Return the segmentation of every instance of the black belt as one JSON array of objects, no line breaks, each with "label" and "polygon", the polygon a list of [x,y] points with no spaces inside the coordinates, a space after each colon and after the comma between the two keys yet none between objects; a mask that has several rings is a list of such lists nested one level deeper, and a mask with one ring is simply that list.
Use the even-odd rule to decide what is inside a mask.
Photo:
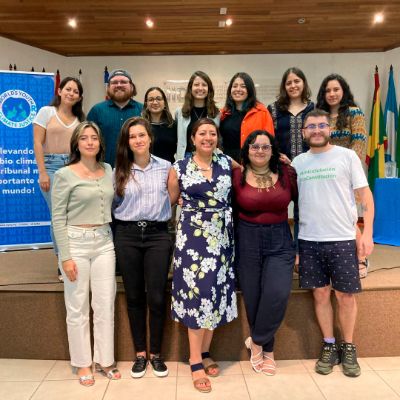
[{"label": "black belt", "polygon": [[163,222],[155,221],[149,221],[145,220],[137,221],[128,221],[116,220],[116,223],[122,225],[134,225],[142,229],[150,228],[167,229],[168,229],[168,223],[167,221]]}]

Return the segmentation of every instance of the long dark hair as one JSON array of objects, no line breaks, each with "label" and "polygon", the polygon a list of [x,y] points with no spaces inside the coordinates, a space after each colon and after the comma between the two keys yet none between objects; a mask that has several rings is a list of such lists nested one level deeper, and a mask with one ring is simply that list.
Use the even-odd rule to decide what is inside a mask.
[{"label": "long dark hair", "polygon": [[287,92],[286,87],[286,82],[289,74],[293,73],[302,80],[304,85],[303,90],[301,94],[301,99],[303,103],[307,103],[311,101],[311,91],[308,84],[306,77],[302,70],[296,67],[291,67],[284,72],[281,82],[280,86],[279,95],[277,96],[277,100],[278,108],[283,111],[287,111],[289,107],[290,103],[290,98]]},{"label": "long dark hair", "polygon": [[244,168],[242,175],[241,186],[245,185],[248,167],[251,163],[249,157],[249,150],[250,144],[253,144],[256,140],[258,136],[265,136],[269,138],[272,149],[271,158],[269,162],[269,168],[273,173],[278,174],[278,178],[282,183],[283,186],[284,184],[282,180],[283,175],[282,170],[282,165],[279,159],[280,155],[279,147],[275,138],[272,134],[267,131],[263,130],[256,130],[251,133],[246,139],[241,149],[240,154],[241,162]]},{"label": "long dark hair", "polygon": [[354,102],[354,97],[346,80],[340,75],[335,73],[329,75],[322,81],[317,97],[317,103],[316,107],[324,110],[330,113],[330,107],[326,101],[325,97],[326,95],[326,88],[329,81],[336,80],[338,81],[343,91],[343,96],[340,102],[337,119],[336,126],[337,130],[342,130],[348,125],[349,107],[358,105]]},{"label": "long dark hair", "polygon": [[125,187],[131,176],[131,169],[135,160],[133,151],[130,149],[129,142],[129,131],[132,126],[140,125],[144,127],[151,140],[151,145],[153,142],[153,137],[150,123],[147,119],[140,117],[132,117],[125,121],[121,129],[117,145],[115,172],[115,190],[117,195],[121,197],[124,196]]},{"label": "long dark hair", "polygon": [[84,121],[77,125],[72,134],[70,142],[70,148],[69,161],[66,165],[72,165],[78,163],[81,159],[81,155],[79,149],[79,139],[85,129],[92,128],[96,132],[99,139],[100,147],[99,151],[96,155],[96,161],[100,162],[104,160],[105,152],[105,146],[104,141],[101,134],[100,128],[94,122],[88,121]]},{"label": "long dark hair", "polygon": [[150,92],[156,90],[161,93],[165,106],[162,112],[161,116],[160,121],[165,123],[170,127],[173,125],[174,121],[170,111],[167,99],[164,91],[159,87],[150,87],[146,92],[144,98],[144,105],[142,113],[143,118],[144,118],[151,122],[151,113],[148,111],[147,106],[147,97]]},{"label": "long dark hair", "polygon": [[208,75],[202,71],[197,71],[192,74],[189,80],[188,85],[186,90],[184,103],[182,107],[182,115],[186,118],[190,118],[191,111],[194,105],[194,99],[192,93],[192,89],[193,83],[196,77],[199,77],[204,80],[207,84],[208,88],[208,92],[207,96],[205,100],[205,105],[207,109],[207,116],[211,118],[215,118],[219,114],[219,110],[216,105],[214,98],[214,90],[212,82]]},{"label": "long dark hair", "polygon": [[240,78],[243,80],[247,90],[248,96],[243,105],[242,110],[243,111],[247,112],[256,105],[258,101],[256,94],[256,90],[254,82],[250,75],[244,72],[237,72],[231,79],[227,89],[225,108],[232,112],[237,108],[231,94],[232,87],[235,79]]},{"label": "long dark hair", "polygon": [[[60,82],[59,89],[61,90],[65,87],[68,82],[72,81],[76,83],[78,88],[78,91],[80,96],[80,100],[76,103],[73,105],[72,110],[73,115],[75,115],[81,123],[85,118],[85,116],[83,112],[83,108],[82,104],[83,100],[83,87],[81,83],[78,78],[72,77],[66,77]],[[58,109],[61,103],[61,99],[60,95],[56,94],[52,100],[49,106],[53,106]]]}]

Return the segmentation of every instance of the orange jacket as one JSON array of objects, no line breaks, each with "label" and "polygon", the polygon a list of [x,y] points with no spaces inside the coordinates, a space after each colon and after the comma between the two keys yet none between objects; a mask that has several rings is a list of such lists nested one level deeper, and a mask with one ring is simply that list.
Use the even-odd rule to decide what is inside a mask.
[{"label": "orange jacket", "polygon": [[[273,120],[267,108],[263,104],[258,102],[253,108],[248,111],[243,120],[241,126],[241,148],[243,145],[245,140],[249,135],[251,133],[256,130],[265,130],[274,135],[274,125]],[[231,114],[230,111],[225,108],[221,109],[221,121],[229,115]]]}]

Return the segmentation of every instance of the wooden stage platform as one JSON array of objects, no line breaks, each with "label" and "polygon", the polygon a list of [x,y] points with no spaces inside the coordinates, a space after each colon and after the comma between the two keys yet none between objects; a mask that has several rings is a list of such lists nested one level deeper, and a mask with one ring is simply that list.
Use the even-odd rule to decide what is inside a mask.
[{"label": "wooden stage platform", "polygon": [[[57,281],[55,256],[50,249],[17,251],[0,253],[0,358],[69,359],[65,320],[65,312],[63,294],[63,284]],[[363,280],[363,292],[357,295],[359,310],[355,339],[360,357],[389,356],[400,356],[400,350],[400,258],[400,247],[377,245],[371,259],[372,268],[367,278]],[[293,288],[285,320],[276,337],[275,355],[277,359],[296,359],[315,358],[319,354],[321,337],[314,314],[310,291],[298,290],[298,278],[294,275]],[[215,359],[232,360],[247,360],[248,356],[243,344],[244,339],[249,335],[243,302],[239,292],[239,319],[216,330],[212,351]],[[118,286],[115,320],[115,348],[117,360],[132,360],[134,353],[126,311],[124,293],[120,278],[117,278]],[[186,361],[188,357],[188,347],[186,329],[169,318],[169,305],[168,303],[163,350],[165,358],[171,361]]]}]

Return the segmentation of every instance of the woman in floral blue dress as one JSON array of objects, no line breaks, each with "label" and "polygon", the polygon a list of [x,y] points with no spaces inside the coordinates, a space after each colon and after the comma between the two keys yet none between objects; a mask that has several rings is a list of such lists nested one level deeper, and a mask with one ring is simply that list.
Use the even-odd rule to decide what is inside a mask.
[{"label": "woman in floral blue dress", "polygon": [[179,189],[183,202],[182,210],[177,226],[172,293],[172,318],[188,327],[190,350],[190,362],[195,388],[202,392],[209,392],[211,388],[210,382],[206,375],[214,377],[219,374],[218,366],[210,357],[209,351],[214,329],[237,318],[237,309],[233,265],[234,255],[231,201],[232,173],[232,159],[224,154],[215,152],[219,137],[218,128],[212,120],[204,118],[198,121],[194,126],[191,138],[196,150],[193,156],[176,162],[174,166],[176,174],[176,185]]}]

